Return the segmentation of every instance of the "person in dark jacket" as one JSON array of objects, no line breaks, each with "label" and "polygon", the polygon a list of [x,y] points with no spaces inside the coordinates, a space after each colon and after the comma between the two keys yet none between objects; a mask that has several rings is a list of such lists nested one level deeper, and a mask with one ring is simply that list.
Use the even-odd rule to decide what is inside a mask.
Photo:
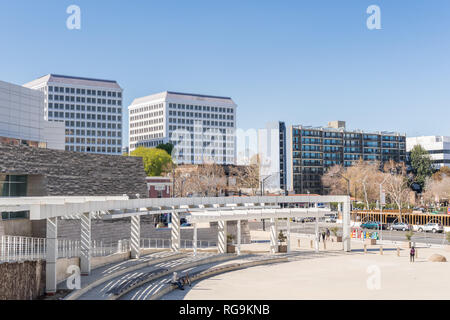
[{"label": "person in dark jacket", "polygon": [[414,262],[415,254],[415,250],[414,246],[412,246],[410,252],[410,262]]}]

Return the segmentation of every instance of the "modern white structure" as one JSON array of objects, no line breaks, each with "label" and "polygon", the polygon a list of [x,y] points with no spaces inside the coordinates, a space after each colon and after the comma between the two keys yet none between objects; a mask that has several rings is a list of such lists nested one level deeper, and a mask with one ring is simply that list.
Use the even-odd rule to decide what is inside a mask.
[{"label": "modern white structure", "polygon": [[49,121],[60,122],[65,125],[65,150],[71,151],[120,155],[122,151],[122,89],[116,81],[84,78],[50,74],[23,85],[25,87],[41,91],[44,96],[44,118]]},{"label": "modern white structure", "polygon": [[236,105],[231,98],[214,96],[182,93],[166,91],[141,98],[136,98],[129,107],[129,142],[130,152],[140,146],[153,147],[161,143],[171,142],[175,147],[172,155],[178,164],[201,164],[205,162],[214,162],[218,164],[235,164],[236,154],[235,130],[236,126]]},{"label": "modern white structure", "polygon": [[44,94],[41,92],[22,87],[22,86],[0,81],[0,142],[19,144],[55,149],[64,149],[64,125],[45,121],[44,116]]},{"label": "modern white structure", "polygon": [[408,154],[412,150],[415,145],[420,145],[429,152],[431,158],[436,169],[438,169],[444,166],[450,166],[450,137],[446,136],[422,136],[418,137],[410,137],[406,138],[406,147]]}]

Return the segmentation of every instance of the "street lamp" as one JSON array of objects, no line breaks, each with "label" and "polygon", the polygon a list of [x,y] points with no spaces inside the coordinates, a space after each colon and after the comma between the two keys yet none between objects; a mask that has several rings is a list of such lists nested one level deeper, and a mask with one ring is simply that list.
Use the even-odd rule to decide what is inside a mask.
[{"label": "street lamp", "polygon": [[[271,177],[275,174],[276,174],[280,172],[276,172],[274,173],[273,173],[269,175],[263,179],[262,178],[261,185],[261,193],[260,191],[262,197],[264,194],[264,185],[265,181]],[[265,231],[265,219],[262,219],[263,225],[263,231]]]}]

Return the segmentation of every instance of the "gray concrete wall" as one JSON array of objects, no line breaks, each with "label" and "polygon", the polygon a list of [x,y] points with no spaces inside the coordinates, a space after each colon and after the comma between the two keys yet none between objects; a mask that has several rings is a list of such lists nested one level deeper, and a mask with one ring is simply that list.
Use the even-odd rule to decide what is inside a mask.
[{"label": "gray concrete wall", "polygon": [[0,144],[0,173],[8,174],[29,175],[29,184],[28,188],[32,196],[36,195],[57,196],[75,196],[128,195],[133,199],[138,192],[143,198],[147,196],[146,175],[144,169],[142,158],[119,156],[91,154],[47,149],[33,148],[25,146],[15,146]]}]

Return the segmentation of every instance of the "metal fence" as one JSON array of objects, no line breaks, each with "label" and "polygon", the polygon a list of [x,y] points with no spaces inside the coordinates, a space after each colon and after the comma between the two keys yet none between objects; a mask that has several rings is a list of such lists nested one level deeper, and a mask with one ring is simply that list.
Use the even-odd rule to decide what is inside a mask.
[{"label": "metal fence", "polygon": [[[145,238],[141,238],[141,244],[140,244],[142,249],[169,249],[171,245],[171,239],[163,239]],[[202,248],[208,248],[217,247],[217,241],[207,241],[197,240],[197,248],[201,249]],[[183,240],[183,238],[180,242],[180,249],[186,249],[193,248],[194,242],[193,240]]]},{"label": "metal fence", "polygon": [[[2,236],[0,239],[0,262],[30,261],[35,260],[46,259],[47,246],[47,242],[45,238],[37,238],[14,236]],[[92,241],[91,254],[92,257],[99,257],[106,256],[118,253],[128,252],[131,248],[130,243],[130,238],[116,241],[104,241],[102,240]],[[58,239],[58,258],[72,258],[80,256],[80,241],[76,240]],[[142,249],[169,249],[171,244],[171,239],[166,239],[141,238],[140,244]],[[197,246],[199,249],[217,247],[217,242],[213,241],[207,241],[197,240]],[[193,249],[193,240],[180,240],[180,249]]]}]

